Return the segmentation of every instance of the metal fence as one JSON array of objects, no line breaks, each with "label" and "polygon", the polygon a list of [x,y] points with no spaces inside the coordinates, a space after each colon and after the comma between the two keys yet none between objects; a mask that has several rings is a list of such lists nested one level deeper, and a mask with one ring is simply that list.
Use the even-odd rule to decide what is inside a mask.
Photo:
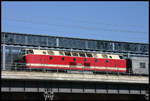
[{"label": "metal fence", "polygon": [[119,76],[123,75],[132,76],[149,76],[145,74],[140,74],[136,73],[132,74],[134,73],[132,71],[126,72],[120,72],[116,70],[116,72],[112,72],[108,71],[108,69],[109,68],[105,67],[104,71],[97,71],[95,67],[93,70],[86,70],[85,67],[81,69],[83,70],[75,70],[75,68],[70,66],[71,67],[69,67],[66,69],[61,69],[57,66],[56,68],[45,68],[44,66],[42,67],[41,65],[41,68],[30,68],[30,66],[28,65],[29,68],[27,68],[25,63],[8,63],[6,64],[6,68],[9,68],[7,69],[2,71],[14,71],[19,72],[19,71],[34,72],[40,72],[47,73],[45,72],[49,73],[48,72],[60,73],[64,73],[79,74],[87,74],[96,75],[100,74],[103,75],[101,74],[106,75],[115,75]]}]

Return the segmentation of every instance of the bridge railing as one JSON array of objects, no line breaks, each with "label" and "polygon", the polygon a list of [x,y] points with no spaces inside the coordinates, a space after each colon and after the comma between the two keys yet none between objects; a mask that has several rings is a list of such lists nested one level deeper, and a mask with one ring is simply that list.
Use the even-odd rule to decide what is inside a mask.
[{"label": "bridge railing", "polygon": [[142,74],[134,73],[134,75],[132,71],[124,72],[123,73],[118,71],[114,72],[110,72],[107,70],[107,66],[104,70],[105,71],[97,71],[95,67],[93,70],[86,70],[83,68],[80,70],[75,70],[74,67],[69,67],[66,69],[59,69],[61,68],[57,66],[56,68],[51,68],[47,69],[49,68],[44,68],[44,65],[43,68],[27,68],[25,63],[8,63],[5,65],[7,69],[8,66],[9,69],[4,70],[7,71],[14,71],[19,72],[19,71],[34,72],[51,72],[60,73],[64,73],[79,74],[89,74],[96,75],[101,74],[108,75],[112,74],[110,75],[117,75],[117,76],[121,75],[134,76],[132,75],[141,76],[149,76],[147,75]]}]

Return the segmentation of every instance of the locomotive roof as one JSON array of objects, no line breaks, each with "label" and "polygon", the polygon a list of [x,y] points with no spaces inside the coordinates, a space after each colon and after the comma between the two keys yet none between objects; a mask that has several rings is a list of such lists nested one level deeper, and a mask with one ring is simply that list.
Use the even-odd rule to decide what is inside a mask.
[{"label": "locomotive roof", "polygon": [[[89,57],[100,58],[115,59],[122,59],[120,56],[122,55],[114,54],[108,54],[104,53],[106,54],[100,53],[89,52],[77,51],[79,52],[75,51],[71,51],[67,50],[68,51],[64,50],[49,50],[41,49],[43,50],[37,49],[24,49],[27,50],[32,51],[31,55],[32,54],[47,55],[51,55],[66,56],[70,56],[85,57]],[[26,53],[29,54],[31,53]]]}]

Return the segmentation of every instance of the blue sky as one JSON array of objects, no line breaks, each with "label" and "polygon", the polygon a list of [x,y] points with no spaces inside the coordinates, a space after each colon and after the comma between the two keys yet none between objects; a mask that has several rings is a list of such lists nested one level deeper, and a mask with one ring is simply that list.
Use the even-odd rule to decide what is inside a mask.
[{"label": "blue sky", "polygon": [[134,1],[132,2],[128,1],[124,2],[114,1],[110,2],[110,1],[105,2],[99,1],[92,2],[92,1],[81,2],[73,1],[69,2],[65,1],[61,2],[60,1],[54,2],[27,2],[3,2],[1,3],[2,7],[2,32],[14,32],[34,34],[39,34],[55,36],[73,37],[80,38],[96,39],[101,40],[105,40],[122,41],[131,42],[148,43],[149,41],[148,36],[149,38],[149,28],[148,30],[149,23],[148,2],[144,1],[138,1],[140,2]]}]

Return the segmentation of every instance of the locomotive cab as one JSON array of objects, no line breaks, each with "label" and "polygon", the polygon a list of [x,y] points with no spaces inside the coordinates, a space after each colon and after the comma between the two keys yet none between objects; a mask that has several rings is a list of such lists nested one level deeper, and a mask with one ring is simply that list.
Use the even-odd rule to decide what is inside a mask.
[{"label": "locomotive cab", "polygon": [[16,60],[14,60],[13,65],[16,67],[11,68],[12,70],[17,69],[17,70],[21,70],[25,68],[25,55],[29,53],[32,53],[34,51],[32,49],[28,50],[30,49],[21,49],[20,53],[18,54],[20,55],[18,55]]},{"label": "locomotive cab", "polygon": [[20,55],[18,60],[20,60],[17,62],[24,63],[25,61],[25,55],[29,54],[33,54],[33,52],[34,54],[33,49],[23,49],[20,51]]}]

